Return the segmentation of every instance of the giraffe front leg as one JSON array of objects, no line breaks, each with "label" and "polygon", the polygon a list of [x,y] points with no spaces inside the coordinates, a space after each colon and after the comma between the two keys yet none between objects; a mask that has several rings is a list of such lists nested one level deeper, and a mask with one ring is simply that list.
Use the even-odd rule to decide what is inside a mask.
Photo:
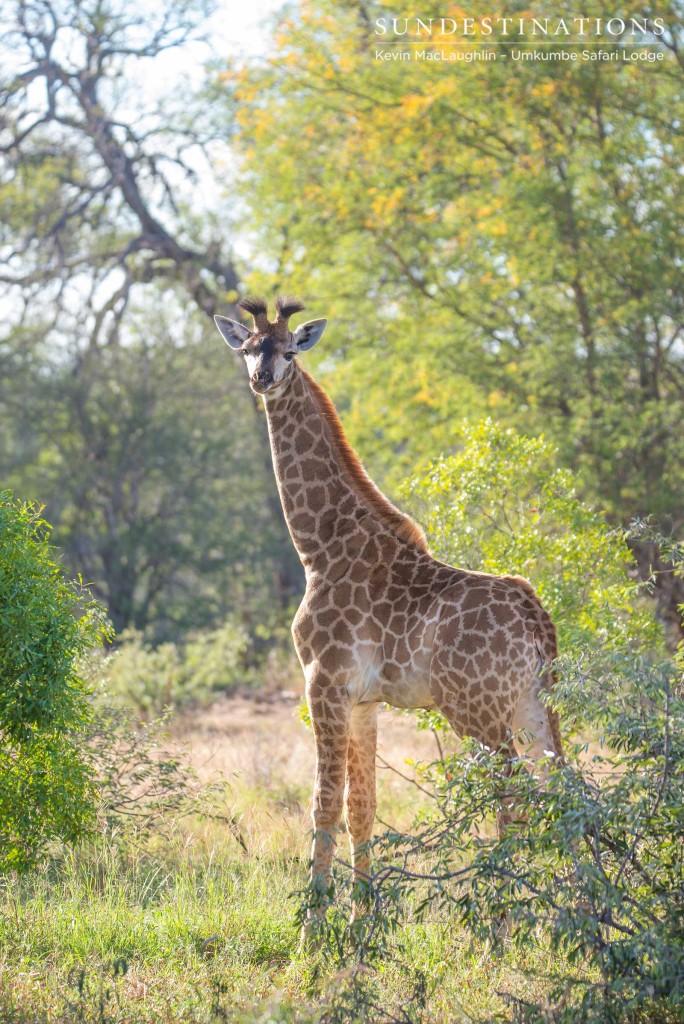
[{"label": "giraffe front leg", "polygon": [[350,838],[353,873],[353,903],[352,922],[368,907],[370,864],[368,844],[372,834],[376,808],[376,758],[377,736],[377,703],[355,705],[351,714],[345,795],[345,818]]},{"label": "giraffe front leg", "polygon": [[304,944],[309,945],[315,940],[316,925],[322,916],[330,896],[332,860],[336,843],[336,833],[342,814],[344,786],[349,740],[351,710],[346,686],[317,673],[306,688],[315,739],[316,755],[316,768],[313,798],[313,840],[311,866],[311,888],[314,901],[302,938]]}]

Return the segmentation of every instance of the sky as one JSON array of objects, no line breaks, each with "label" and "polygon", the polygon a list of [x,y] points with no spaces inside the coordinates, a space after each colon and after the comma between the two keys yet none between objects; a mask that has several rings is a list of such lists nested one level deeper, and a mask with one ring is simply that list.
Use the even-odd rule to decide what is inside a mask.
[{"label": "sky", "polygon": [[213,20],[218,40],[225,40],[228,52],[232,55],[263,53],[267,47],[269,32],[266,22],[271,14],[283,6],[284,0],[220,0],[220,8]]},{"label": "sky", "polygon": [[[271,33],[270,24],[273,13],[284,6],[285,0],[218,0],[216,13],[209,22],[214,52],[227,57],[259,56],[268,50]],[[183,72],[193,78],[200,79],[202,65],[208,54],[207,47],[197,44],[184,49]],[[177,80],[179,70],[178,53],[172,51],[156,59],[154,67],[159,68],[158,88]],[[145,6],[158,8],[158,3],[153,0],[142,0]]]},{"label": "sky", "polygon": [[[154,57],[152,74],[150,61],[128,66],[135,77],[135,88],[140,87],[139,99],[142,109],[160,100],[178,86],[179,81],[188,81],[191,87],[199,87],[203,81],[205,63],[211,58],[259,57],[270,50],[273,15],[285,5],[286,0],[217,0],[217,11],[207,24],[211,38],[211,48],[201,43],[186,44],[181,51],[173,49]],[[201,155],[186,153],[186,157],[194,167],[199,177],[199,185],[193,189],[193,203],[197,210],[210,209],[216,205],[224,191],[225,181],[209,169]],[[217,144],[212,147],[212,155],[218,166],[222,165],[228,177],[235,167],[230,147]],[[167,0],[138,0],[141,8],[157,13]],[[247,249],[239,238],[234,241],[235,251],[247,256]],[[174,183],[183,191],[185,187],[181,175]],[[170,180],[174,179],[173,168],[169,173]]]}]

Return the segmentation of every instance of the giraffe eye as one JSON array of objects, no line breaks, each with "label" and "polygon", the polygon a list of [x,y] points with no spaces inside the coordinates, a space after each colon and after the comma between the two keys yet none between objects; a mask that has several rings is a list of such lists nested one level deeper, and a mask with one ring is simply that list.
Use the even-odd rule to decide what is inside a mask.
[{"label": "giraffe eye", "polygon": [[295,353],[293,352],[287,352],[283,354],[286,361],[291,362],[294,357]]}]

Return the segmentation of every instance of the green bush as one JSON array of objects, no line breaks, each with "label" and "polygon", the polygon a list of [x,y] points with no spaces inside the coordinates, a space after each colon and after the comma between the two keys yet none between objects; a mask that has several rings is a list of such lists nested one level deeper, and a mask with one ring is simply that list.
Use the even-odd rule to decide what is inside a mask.
[{"label": "green bush", "polygon": [[189,704],[211,701],[218,693],[232,691],[246,679],[245,658],[249,643],[248,635],[242,626],[229,621],[217,629],[195,634],[184,645],[168,642],[155,647],[147,643],[142,633],[134,630],[126,630],[119,636],[120,644],[116,650],[105,657],[101,669],[107,691],[147,717],[160,715],[167,706],[182,707]]},{"label": "green bush", "polygon": [[[407,834],[385,833],[375,843],[376,876],[371,880],[376,912],[365,921],[363,934],[378,936],[375,918],[397,919],[413,904],[420,920],[440,911],[492,946],[510,945],[529,963],[530,991],[501,990],[517,1020],[545,1024],[615,1024],[680,1020],[684,997],[684,703],[674,692],[678,676],[672,663],[614,655],[612,669],[588,676],[581,665],[564,675],[553,701],[571,719],[579,702],[597,730],[598,752],[581,760],[575,747],[566,765],[553,767],[543,787],[531,766],[520,761],[508,777],[500,756],[472,743],[460,754],[423,768],[419,783],[436,797],[434,814],[416,820]],[[500,842],[485,825],[502,805],[513,803],[518,819]]]},{"label": "green bush", "polygon": [[473,425],[463,424],[459,431],[462,446],[457,454],[439,459],[405,489],[416,515],[425,526],[434,555],[451,564],[486,572],[522,575],[531,580],[558,628],[560,650],[568,652],[590,646],[608,651],[659,645],[660,634],[643,586],[637,583],[634,562],[622,530],[610,528],[602,514],[578,498],[572,473],[557,466],[555,448],[542,438],[529,438],[488,420]]},{"label": "green bush", "polygon": [[214,630],[198,633],[189,639],[184,649],[184,660],[186,684],[190,692],[197,691],[213,692],[233,690],[245,680],[245,664],[249,643],[249,638],[245,628],[231,620]]},{"label": "green bush", "polygon": [[109,635],[102,608],[92,601],[81,585],[66,580],[49,541],[49,528],[34,505],[15,501],[9,492],[0,493],[0,766],[0,871],[23,870],[33,864],[51,840],[74,841],[86,831],[92,820],[94,807],[90,770],[81,748],[83,732],[89,716],[88,687],[78,669],[79,658]]}]

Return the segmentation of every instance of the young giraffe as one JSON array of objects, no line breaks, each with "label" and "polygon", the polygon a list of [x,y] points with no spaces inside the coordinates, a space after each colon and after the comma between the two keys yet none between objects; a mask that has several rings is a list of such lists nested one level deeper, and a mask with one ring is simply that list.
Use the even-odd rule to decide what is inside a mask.
[{"label": "young giraffe", "polygon": [[336,830],[344,807],[356,881],[368,878],[368,845],[375,817],[377,709],[382,701],[398,708],[440,708],[458,735],[469,735],[491,748],[514,755],[511,734],[525,731],[525,752],[538,759],[546,752],[563,757],[558,718],[539,698],[552,680],[551,662],[557,657],[556,630],[530,583],[520,577],[491,575],[454,568],[431,558],[422,529],[398,509],[374,486],[349,444],[335,410],[325,392],[300,365],[296,357],[316,345],[327,323],[324,319],[310,321],[290,332],[288,318],[305,307],[295,299],[278,297],[276,321],[269,321],[265,299],[243,299],[238,305],[254,317],[254,329],[219,315],[214,320],[227,344],[244,356],[252,390],[264,399],[276,479],[290,533],[306,572],[306,591],[291,628],[304,675],[316,746],[316,771],[313,801],[312,879],[323,887],[329,884]]}]

